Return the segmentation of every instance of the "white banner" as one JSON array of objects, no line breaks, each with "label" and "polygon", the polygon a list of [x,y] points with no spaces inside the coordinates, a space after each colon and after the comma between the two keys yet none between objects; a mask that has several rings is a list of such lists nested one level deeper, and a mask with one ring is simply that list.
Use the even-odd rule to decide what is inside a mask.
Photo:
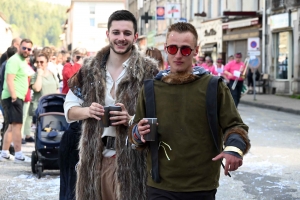
[{"label": "white banner", "polygon": [[179,19],[181,16],[181,8],[180,4],[176,3],[169,3],[166,5],[166,9],[165,16],[167,18],[172,18],[177,19],[175,18]]}]

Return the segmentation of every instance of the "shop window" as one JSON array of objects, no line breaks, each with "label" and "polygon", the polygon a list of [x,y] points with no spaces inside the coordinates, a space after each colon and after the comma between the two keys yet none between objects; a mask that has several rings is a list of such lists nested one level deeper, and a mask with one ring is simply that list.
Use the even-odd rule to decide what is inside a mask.
[{"label": "shop window", "polygon": [[275,70],[276,75],[276,79],[288,79],[289,70],[291,70],[292,60],[290,55],[292,55],[292,41],[291,33],[289,32],[280,32],[275,35],[276,39],[276,72]]}]

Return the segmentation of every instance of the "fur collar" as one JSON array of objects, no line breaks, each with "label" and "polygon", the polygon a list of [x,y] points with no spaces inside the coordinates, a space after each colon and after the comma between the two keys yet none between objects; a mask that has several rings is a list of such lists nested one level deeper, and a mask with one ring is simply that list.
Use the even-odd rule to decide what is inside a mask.
[{"label": "fur collar", "polygon": [[192,82],[198,79],[203,75],[205,74],[209,74],[210,73],[203,68],[201,67],[194,67],[191,73],[171,73],[170,69],[164,70],[159,72],[155,78],[156,80],[160,80],[166,83],[171,84],[183,84],[187,83]]},{"label": "fur collar", "polygon": [[188,83],[195,81],[195,80],[200,78],[195,75],[190,73],[181,74],[177,73],[172,73],[168,74],[169,75],[163,77],[162,80],[164,82],[170,84],[174,84],[176,85]]}]

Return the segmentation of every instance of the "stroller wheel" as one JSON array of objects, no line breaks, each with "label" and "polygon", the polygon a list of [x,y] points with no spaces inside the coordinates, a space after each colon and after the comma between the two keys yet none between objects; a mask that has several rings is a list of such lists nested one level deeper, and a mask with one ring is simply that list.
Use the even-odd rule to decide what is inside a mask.
[{"label": "stroller wheel", "polygon": [[31,157],[31,167],[32,173],[34,173],[35,175],[36,171],[36,167],[35,166],[37,162],[37,159],[35,151],[33,151]]},{"label": "stroller wheel", "polygon": [[38,179],[40,179],[42,175],[42,170],[43,172],[42,166],[38,166],[37,169],[38,167]]}]

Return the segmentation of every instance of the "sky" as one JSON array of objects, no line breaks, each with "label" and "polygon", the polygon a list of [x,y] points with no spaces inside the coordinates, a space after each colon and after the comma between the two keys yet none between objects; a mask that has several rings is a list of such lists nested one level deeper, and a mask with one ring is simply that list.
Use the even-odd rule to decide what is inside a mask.
[{"label": "sky", "polygon": [[59,4],[67,6],[70,6],[71,2],[71,0],[40,0],[43,1],[52,3]]}]

